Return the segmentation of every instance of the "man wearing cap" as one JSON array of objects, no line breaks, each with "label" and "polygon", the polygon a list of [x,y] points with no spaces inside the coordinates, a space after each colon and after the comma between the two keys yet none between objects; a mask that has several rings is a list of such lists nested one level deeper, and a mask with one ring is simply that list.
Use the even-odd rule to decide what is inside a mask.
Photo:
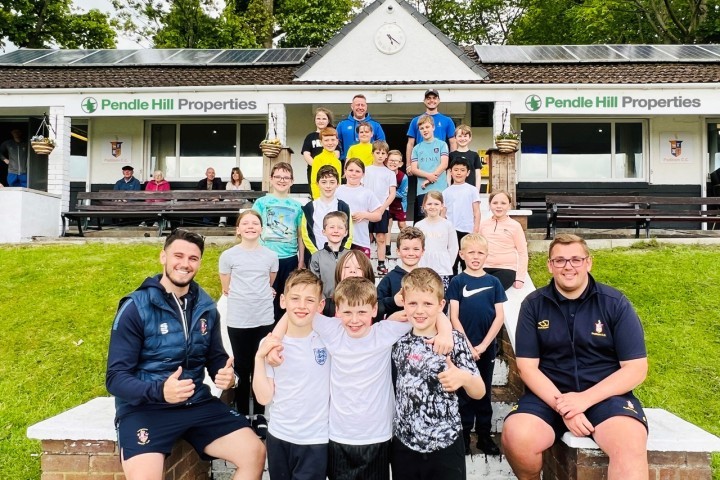
[{"label": "man wearing cap", "polygon": [[141,185],[138,179],[133,176],[134,169],[131,165],[127,165],[122,167],[123,177],[114,184],[113,190],[130,191],[141,191]]},{"label": "man wearing cap", "polygon": [[424,115],[430,115],[433,119],[435,128],[434,133],[434,137],[447,143],[450,151],[456,150],[457,145],[454,137],[455,131],[455,125],[452,119],[438,112],[438,107],[440,103],[439,93],[436,89],[432,88],[426,91],[424,97],[424,103],[426,107],[425,113],[417,116],[411,120],[407,134],[408,140],[406,150],[406,162],[409,167],[411,160],[413,147],[417,144],[423,141],[417,124],[419,119]]}]

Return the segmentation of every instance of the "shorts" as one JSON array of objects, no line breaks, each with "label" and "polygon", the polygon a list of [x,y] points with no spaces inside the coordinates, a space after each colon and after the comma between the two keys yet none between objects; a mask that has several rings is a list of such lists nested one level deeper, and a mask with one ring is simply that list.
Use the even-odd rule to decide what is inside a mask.
[{"label": "shorts", "polygon": [[377,222],[369,222],[369,231],[372,235],[372,233],[379,233],[388,234],[389,214],[387,210],[383,212],[381,219]]},{"label": "shorts", "polygon": [[[626,394],[610,397],[587,409],[585,414],[592,425],[596,426],[608,419],[617,416],[628,416],[638,420],[648,429],[647,419],[639,400],[630,392]],[[526,392],[511,410],[508,416],[518,413],[527,413],[537,416],[553,428],[556,438],[560,438],[568,430],[561,416],[541,399],[531,392]]]},{"label": "shorts", "polygon": [[390,218],[396,221],[402,222],[406,221],[406,213],[402,206],[402,205],[398,198],[397,200],[392,202],[389,207],[388,212]]},{"label": "shorts", "polygon": [[390,480],[390,474],[389,469],[391,444],[390,440],[379,443],[364,445],[351,445],[339,443],[330,440],[328,454],[328,470],[327,475],[330,480]]},{"label": "shorts", "polygon": [[358,250],[363,252],[367,257],[369,260],[371,257],[371,249],[367,247],[359,246],[361,245],[352,244],[351,247],[352,250]]},{"label": "shorts", "polygon": [[116,420],[116,427],[121,458],[126,460],[140,454],[159,453],[169,456],[177,440],[181,438],[191,444],[203,460],[212,460],[213,458],[203,453],[206,447],[219,438],[250,425],[245,417],[216,398],[189,405],[132,412]]},{"label": "shorts", "polygon": [[392,459],[391,463],[393,476],[393,480],[433,480],[437,479],[450,480],[466,480],[466,466],[463,437],[459,432],[456,439],[451,445],[435,451],[425,453],[412,450],[395,437],[392,442]]},{"label": "shorts", "polygon": [[268,432],[266,443],[269,475],[273,478],[286,479],[325,479],[327,471],[328,449],[328,443],[301,445],[279,439]]}]

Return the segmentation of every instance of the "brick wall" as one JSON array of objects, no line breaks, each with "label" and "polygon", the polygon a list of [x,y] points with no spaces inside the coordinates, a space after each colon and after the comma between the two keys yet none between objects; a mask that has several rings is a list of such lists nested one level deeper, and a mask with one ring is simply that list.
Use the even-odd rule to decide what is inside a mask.
[{"label": "brick wall", "polygon": [[494,386],[492,394],[494,401],[499,401],[511,403],[515,403],[524,391],[524,385],[519,375],[513,349],[505,326],[503,325],[498,335],[499,349],[500,353],[499,357],[507,363],[508,367],[508,377],[507,384],[503,386]]},{"label": "brick wall", "polygon": [[[123,474],[116,442],[108,441],[42,440],[41,468],[42,472],[41,480],[125,480]],[[210,478],[210,463],[201,460],[192,447],[186,441],[180,441],[174,445],[172,454],[165,461],[165,480],[205,480]]]},{"label": "brick wall", "polygon": [[[599,449],[585,449],[573,448],[561,441],[556,441],[552,448],[544,452],[543,465],[543,479],[581,480],[607,480],[608,457]],[[710,465],[710,453],[698,452],[682,452],[648,451],[649,469],[649,480],[711,480],[712,476]]]}]

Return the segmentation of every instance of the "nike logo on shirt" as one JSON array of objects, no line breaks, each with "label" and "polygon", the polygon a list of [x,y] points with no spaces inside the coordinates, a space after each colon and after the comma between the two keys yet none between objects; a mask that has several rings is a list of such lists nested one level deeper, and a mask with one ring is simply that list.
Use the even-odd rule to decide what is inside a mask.
[{"label": "nike logo on shirt", "polygon": [[467,290],[467,286],[464,286],[462,291],[463,297],[469,297],[486,290],[494,288],[491,286],[483,287],[471,290]]}]

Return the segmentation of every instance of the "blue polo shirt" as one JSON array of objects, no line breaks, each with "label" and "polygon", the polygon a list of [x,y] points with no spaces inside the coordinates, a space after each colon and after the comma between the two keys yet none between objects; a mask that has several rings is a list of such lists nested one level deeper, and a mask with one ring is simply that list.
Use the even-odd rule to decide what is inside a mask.
[{"label": "blue polo shirt", "polygon": [[539,368],[555,385],[562,392],[583,391],[595,385],[619,369],[619,362],[647,357],[642,326],[634,309],[626,297],[616,289],[597,282],[589,274],[589,285],[581,297],[574,300],[565,299],[557,292],[554,281],[530,294],[523,302],[520,310],[516,333],[516,357],[540,359]]},{"label": "blue polo shirt", "polygon": [[[455,135],[455,124],[451,118],[440,113],[437,113],[431,116],[434,122],[434,137],[446,142]],[[418,119],[427,114],[423,114],[413,118],[410,123],[409,128],[407,133],[407,137],[414,138],[417,145],[424,140],[418,128]]]}]

